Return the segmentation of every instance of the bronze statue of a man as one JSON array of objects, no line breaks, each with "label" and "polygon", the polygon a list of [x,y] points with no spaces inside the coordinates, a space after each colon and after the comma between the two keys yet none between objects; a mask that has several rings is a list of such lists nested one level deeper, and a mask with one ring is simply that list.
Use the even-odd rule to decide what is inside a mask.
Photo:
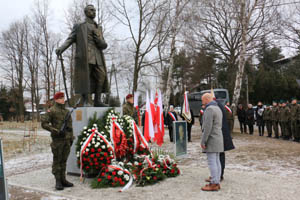
[{"label": "bronze statue of a man", "polygon": [[94,19],[96,15],[96,11],[93,5],[87,5],[84,10],[86,16],[86,20],[82,23],[74,25],[72,32],[70,34],[64,43],[56,50],[56,54],[59,56],[70,46],[74,43],[76,43],[75,66],[74,78],[74,82],[75,94],[79,94],[82,96],[83,104],[84,106],[88,106],[88,96],[93,93],[95,94],[94,101],[94,106],[97,107],[107,106],[101,102],[101,93],[107,93],[109,89],[108,87],[107,72],[104,57],[102,50],[107,49],[107,44],[104,39],[102,31],[102,27],[98,26]]}]

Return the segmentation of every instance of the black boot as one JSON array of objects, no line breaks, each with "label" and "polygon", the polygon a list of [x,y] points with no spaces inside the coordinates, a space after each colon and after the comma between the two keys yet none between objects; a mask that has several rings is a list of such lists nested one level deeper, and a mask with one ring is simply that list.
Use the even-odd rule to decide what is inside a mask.
[{"label": "black boot", "polygon": [[61,182],[63,187],[73,187],[74,185],[74,184],[66,180],[66,177],[64,173],[62,176]]},{"label": "black boot", "polygon": [[62,182],[62,186],[65,187],[73,187],[74,185],[74,184],[66,180],[63,180]]},{"label": "black boot", "polygon": [[55,186],[56,190],[63,190],[64,188],[60,179],[56,179],[56,185]]}]

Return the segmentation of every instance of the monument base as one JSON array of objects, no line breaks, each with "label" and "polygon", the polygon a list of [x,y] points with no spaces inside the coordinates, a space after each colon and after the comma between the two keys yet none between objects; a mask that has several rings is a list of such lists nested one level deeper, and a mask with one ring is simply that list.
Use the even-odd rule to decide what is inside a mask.
[{"label": "monument base", "polygon": [[[72,114],[72,119],[73,133],[75,137],[75,139],[71,148],[70,154],[68,158],[67,165],[67,174],[76,176],[80,175],[80,169],[79,169],[77,164],[76,149],[77,139],[83,129],[83,127],[88,125],[89,118],[93,117],[93,116],[95,112],[97,113],[97,117],[100,118],[104,116],[104,114],[112,107],[78,107],[80,108],[76,108]],[[122,109],[119,107],[114,109],[116,110],[116,111],[121,113]]]}]

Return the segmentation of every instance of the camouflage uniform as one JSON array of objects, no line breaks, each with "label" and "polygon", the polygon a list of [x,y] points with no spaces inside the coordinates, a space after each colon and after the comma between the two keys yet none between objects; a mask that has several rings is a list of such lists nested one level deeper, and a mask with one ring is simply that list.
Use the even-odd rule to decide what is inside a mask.
[{"label": "camouflage uniform", "polygon": [[266,108],[263,114],[263,119],[266,125],[268,134],[268,137],[272,137],[272,113],[271,109],[269,108],[270,107]]},{"label": "camouflage uniform", "polygon": [[292,136],[293,136],[295,141],[299,141],[299,130],[298,125],[300,113],[300,106],[297,104],[292,104],[290,108],[291,125],[291,130]]},{"label": "camouflage uniform", "polygon": [[283,138],[288,140],[290,137],[290,127],[289,129],[290,123],[290,110],[288,106],[283,106],[285,107],[282,107],[280,114],[280,116],[282,124],[283,132],[282,134]]},{"label": "camouflage uniform", "polygon": [[279,106],[278,112],[279,114],[279,122],[281,133],[280,137],[283,138],[284,136],[284,128],[283,117],[284,119],[283,110],[284,110],[283,106]]},{"label": "camouflage uniform", "polygon": [[132,117],[138,125],[138,114],[136,108],[133,106],[134,105],[128,102],[126,102],[123,106],[123,115],[127,115]]},{"label": "camouflage uniform", "polygon": [[52,172],[55,177],[56,181],[60,181],[64,185],[66,182],[66,164],[70,151],[70,149],[74,139],[72,125],[72,119],[70,118],[67,123],[66,131],[63,133],[59,133],[60,128],[61,128],[66,115],[69,111],[66,109],[64,104],[55,103],[49,110],[42,118],[42,127],[47,130],[51,132],[51,136],[52,140],[51,147],[53,155],[53,159]]},{"label": "camouflage uniform", "polygon": [[271,116],[272,126],[275,134],[275,138],[279,138],[279,132],[278,128],[279,120],[279,107],[277,106],[273,107],[272,106],[271,112]]}]

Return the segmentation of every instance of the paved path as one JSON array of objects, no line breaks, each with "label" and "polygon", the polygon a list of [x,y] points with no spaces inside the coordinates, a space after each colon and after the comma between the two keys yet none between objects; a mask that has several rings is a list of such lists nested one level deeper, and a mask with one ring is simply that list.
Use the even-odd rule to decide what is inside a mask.
[{"label": "paved path", "polygon": [[205,184],[204,180],[208,174],[207,168],[196,167],[190,168],[185,166],[181,166],[183,173],[180,177],[168,179],[152,186],[142,187],[137,187],[133,186],[128,190],[120,194],[117,188],[101,189],[90,189],[88,181],[82,185],[79,181],[79,177],[69,176],[70,181],[75,182],[75,187],[58,192],[53,189],[54,181],[50,168],[43,169],[9,177],[9,184],[17,186],[24,186],[31,190],[35,190],[41,192],[47,192],[57,196],[64,196],[70,199],[111,199],[115,200],[120,199],[126,199],[137,200],[141,199],[150,200],[156,200],[167,199],[180,200],[184,199],[195,200],[203,199],[212,200],[241,200],[245,199],[254,200],[298,200],[300,195],[300,181],[296,178],[288,178],[263,174],[258,172],[243,172],[235,170],[226,170],[226,179],[221,185],[222,189],[218,192],[203,192],[200,188]]}]

